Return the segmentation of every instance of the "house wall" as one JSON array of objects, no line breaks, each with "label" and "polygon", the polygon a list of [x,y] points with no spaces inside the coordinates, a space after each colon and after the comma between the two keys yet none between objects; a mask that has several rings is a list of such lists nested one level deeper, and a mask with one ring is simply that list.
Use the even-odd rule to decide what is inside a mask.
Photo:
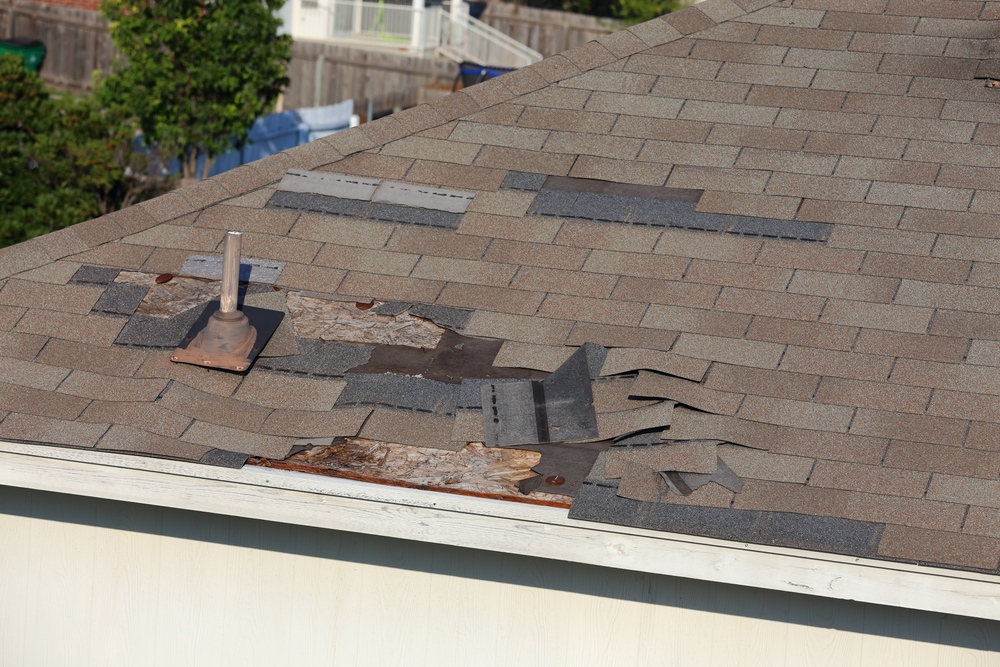
[{"label": "house wall", "polygon": [[801,666],[815,665],[1000,666],[1000,623],[487,552],[0,486],[0,665],[7,667],[70,664],[76,666],[157,665],[435,665],[521,665],[541,662],[547,667],[612,665]]}]

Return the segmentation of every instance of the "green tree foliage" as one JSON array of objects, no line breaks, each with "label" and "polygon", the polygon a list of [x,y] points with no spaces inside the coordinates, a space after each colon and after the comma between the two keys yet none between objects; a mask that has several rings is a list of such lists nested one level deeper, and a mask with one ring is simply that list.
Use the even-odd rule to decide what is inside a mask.
[{"label": "green tree foliage", "polygon": [[283,86],[289,84],[285,73],[291,50],[291,37],[275,34],[281,22],[274,14],[284,0],[103,0],[102,11],[110,23],[110,34],[122,57],[104,86],[105,99],[123,105],[135,113],[147,141],[157,145],[163,154],[182,159],[184,178],[195,178],[198,158],[206,156],[203,175],[207,175],[211,157],[243,145],[252,122],[272,107]]},{"label": "green tree foliage", "polygon": [[20,57],[7,54],[0,57],[0,247],[12,244],[104,214],[169,189],[170,184],[148,173],[156,167],[149,155],[134,151],[135,126],[122,108],[103,109],[92,97],[55,99],[47,92],[37,74],[26,70]]}]

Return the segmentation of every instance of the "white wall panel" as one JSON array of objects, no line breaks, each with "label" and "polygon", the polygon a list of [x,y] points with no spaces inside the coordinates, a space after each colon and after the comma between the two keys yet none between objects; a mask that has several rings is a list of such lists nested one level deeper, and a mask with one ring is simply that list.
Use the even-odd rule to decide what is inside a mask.
[{"label": "white wall panel", "polygon": [[497,553],[5,487],[0,487],[0,663],[3,667],[144,665],[148,667],[186,665],[500,666],[540,663],[547,667],[693,665],[803,667],[813,665],[1000,666],[1000,623]]}]

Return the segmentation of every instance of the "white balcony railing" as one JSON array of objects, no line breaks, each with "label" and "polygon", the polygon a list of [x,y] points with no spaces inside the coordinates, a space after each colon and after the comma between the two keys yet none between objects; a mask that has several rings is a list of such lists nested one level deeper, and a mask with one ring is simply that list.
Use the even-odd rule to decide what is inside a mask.
[{"label": "white balcony railing", "polygon": [[484,66],[504,68],[520,68],[542,59],[541,54],[469,15],[467,3],[455,2],[454,11],[446,11],[440,6],[424,7],[421,0],[414,5],[358,0],[295,0],[293,37],[326,41],[350,42],[404,49],[417,56],[439,55],[458,61],[470,61]]}]

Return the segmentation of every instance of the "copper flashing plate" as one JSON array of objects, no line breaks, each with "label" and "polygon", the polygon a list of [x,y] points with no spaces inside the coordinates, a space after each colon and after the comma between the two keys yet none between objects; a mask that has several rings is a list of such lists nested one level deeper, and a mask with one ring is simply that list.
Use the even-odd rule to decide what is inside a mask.
[{"label": "copper flashing plate", "polygon": [[185,353],[196,339],[205,329],[210,319],[219,309],[219,301],[215,300],[209,304],[181,342],[171,357],[172,361],[228,370],[236,372],[246,372],[278,328],[284,316],[283,312],[245,306],[241,310],[256,333],[244,355],[238,358],[213,360],[207,362],[196,355]]}]

